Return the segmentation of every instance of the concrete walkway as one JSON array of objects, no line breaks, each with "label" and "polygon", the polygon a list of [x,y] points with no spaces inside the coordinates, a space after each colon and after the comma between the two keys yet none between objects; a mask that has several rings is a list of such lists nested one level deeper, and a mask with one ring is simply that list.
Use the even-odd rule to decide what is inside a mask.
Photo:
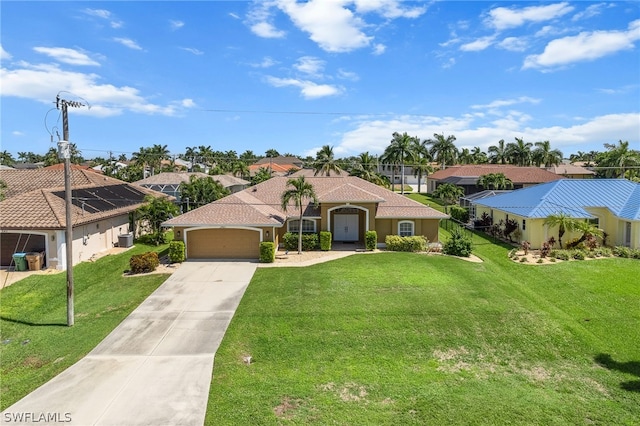
[{"label": "concrete walkway", "polygon": [[1,413],[0,424],[57,424],[80,425],[200,425],[204,423],[215,354],[238,305],[257,267],[257,263],[245,262],[205,262],[189,261],[184,264],[134,311],[88,355],[53,379]]}]

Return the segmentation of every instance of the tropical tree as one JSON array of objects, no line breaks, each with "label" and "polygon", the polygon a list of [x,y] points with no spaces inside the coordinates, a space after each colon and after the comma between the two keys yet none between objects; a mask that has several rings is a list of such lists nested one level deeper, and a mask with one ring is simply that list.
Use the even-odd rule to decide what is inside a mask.
[{"label": "tropical tree", "polygon": [[132,161],[137,165],[141,167],[143,171],[146,171],[147,167],[150,163],[152,161],[151,156],[150,148],[140,147],[140,149],[132,154]]},{"label": "tropical tree", "polygon": [[405,132],[401,134],[395,131],[392,135],[392,139],[389,146],[385,150],[384,156],[388,159],[397,164],[400,164],[401,168],[401,194],[404,194],[405,170],[405,164],[407,161],[411,162],[415,160],[416,155],[415,146],[419,141],[419,137],[411,137]]},{"label": "tropical tree", "polygon": [[445,205],[445,212],[448,213],[448,206],[456,203],[460,197],[464,196],[464,190],[462,187],[449,183],[445,183],[438,185],[436,189],[433,194],[436,197],[441,199]]},{"label": "tropical tree", "polygon": [[166,160],[170,158],[168,147],[167,145],[154,144],[151,148],[148,149],[148,155],[147,159],[148,163],[151,168],[151,175],[155,174],[155,171],[161,169],[161,164],[162,160]]},{"label": "tropical tree", "polygon": [[137,219],[141,221],[150,229],[152,237],[152,241],[158,245],[164,242],[164,235],[162,231],[162,223],[173,217],[179,213],[177,206],[166,198],[157,197],[157,198],[150,195],[145,196],[145,204],[140,207],[136,210],[137,214]]},{"label": "tropical tree", "polygon": [[545,165],[545,167],[549,167],[560,164],[562,162],[563,156],[562,152],[557,149],[552,149],[549,141],[544,141],[542,142],[536,142],[535,145],[536,147],[532,153],[533,163],[537,166]]},{"label": "tropical tree", "polygon": [[498,190],[502,189],[513,188],[513,182],[502,173],[491,173],[482,175],[478,178],[477,185],[482,187],[486,189],[493,189]]},{"label": "tropical tree", "polygon": [[268,149],[265,153],[265,157],[276,157],[280,156],[279,152],[277,150],[273,149]]},{"label": "tropical tree", "polygon": [[471,154],[473,158],[473,163],[476,164],[484,164],[488,162],[488,158],[486,153],[481,150],[481,148],[476,146],[472,149]]},{"label": "tropical tree", "polygon": [[47,152],[44,157],[43,161],[45,166],[49,166],[57,164],[62,163],[64,160],[60,158],[57,149],[53,147],[51,147]]},{"label": "tropical tree", "polygon": [[458,164],[473,164],[474,162],[474,158],[471,152],[468,148],[463,148],[460,152],[457,160]]},{"label": "tropical tree", "polygon": [[382,175],[378,173],[378,159],[376,156],[372,156],[368,151],[360,154],[355,160],[352,169],[350,170],[350,174],[380,186],[388,187],[388,182]]},{"label": "tropical tree", "polygon": [[455,165],[459,154],[458,148],[455,145],[456,138],[454,135],[444,136],[444,134],[440,134],[434,133],[434,138],[427,141],[430,146],[430,154],[434,160],[441,164],[441,168],[444,169],[448,165]]},{"label": "tropical tree", "polygon": [[506,149],[507,156],[510,163],[515,164],[519,166],[528,166],[531,164],[532,156],[531,148],[533,144],[529,142],[524,142],[523,138],[519,138],[515,137],[516,142],[507,144]]},{"label": "tropical tree", "polygon": [[247,164],[243,161],[237,160],[239,161],[235,161],[232,165],[231,171],[233,175],[234,176],[242,178],[249,175],[249,169]]},{"label": "tropical tree", "polygon": [[304,200],[311,200],[316,208],[318,205],[318,199],[312,184],[306,181],[304,175],[294,179],[287,180],[287,185],[285,190],[281,196],[281,206],[285,213],[291,202],[293,202],[294,206],[299,209],[298,236],[298,254],[302,254],[302,239],[304,204]]},{"label": "tropical tree", "polygon": [[325,145],[317,152],[316,157],[314,164],[314,175],[321,175],[330,176],[332,171],[336,174],[341,175],[342,169],[339,165],[338,161],[334,158],[333,147]]},{"label": "tropical tree", "polygon": [[640,151],[629,149],[629,142],[620,140],[616,145],[606,143],[604,145],[607,151],[601,154],[598,158],[597,164],[598,168],[602,168],[600,173],[606,177],[615,177],[624,178],[629,167],[640,166]]},{"label": "tropical tree", "polygon": [[548,216],[543,223],[550,228],[558,227],[558,242],[561,249],[562,247],[562,238],[566,231],[570,231],[574,229],[576,225],[576,221],[573,217],[569,216],[563,212],[558,212]]},{"label": "tropical tree", "polygon": [[5,151],[0,152],[0,164],[9,166],[13,165],[16,161],[11,153],[5,150]]},{"label": "tropical tree", "polygon": [[507,148],[503,139],[499,140],[497,145],[489,146],[488,150],[488,154],[489,162],[495,164],[506,164],[508,161],[508,153]]},{"label": "tropical tree", "polygon": [[582,235],[572,244],[577,245],[585,241],[587,238],[592,237],[603,238],[604,231],[596,226],[592,223],[588,221],[583,221],[577,220],[574,225],[573,230],[581,233]]},{"label": "tropical tree", "polygon": [[271,178],[272,176],[272,172],[269,168],[265,167],[260,167],[252,178],[251,180],[253,185],[263,182]]},{"label": "tropical tree", "polygon": [[414,161],[413,165],[413,169],[414,177],[417,177],[418,181],[418,193],[421,193],[421,181],[423,176],[428,176],[429,173],[433,173],[433,168],[428,157],[421,156]]},{"label": "tropical tree", "polygon": [[180,196],[183,204],[183,211],[187,211],[207,204],[224,197],[230,194],[230,191],[225,188],[217,181],[210,176],[204,177],[199,177],[195,175],[191,175],[188,182],[181,183],[179,187]]}]

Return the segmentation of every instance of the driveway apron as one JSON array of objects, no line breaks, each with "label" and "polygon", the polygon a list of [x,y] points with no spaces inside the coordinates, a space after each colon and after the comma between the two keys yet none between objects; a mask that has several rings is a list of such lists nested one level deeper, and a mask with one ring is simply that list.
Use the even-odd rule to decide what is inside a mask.
[{"label": "driveway apron", "polygon": [[226,262],[190,261],[185,263],[135,310],[87,356],[3,412],[0,421],[4,424],[126,425],[200,425],[204,423],[215,354],[238,305],[256,269],[257,263],[237,261]]}]

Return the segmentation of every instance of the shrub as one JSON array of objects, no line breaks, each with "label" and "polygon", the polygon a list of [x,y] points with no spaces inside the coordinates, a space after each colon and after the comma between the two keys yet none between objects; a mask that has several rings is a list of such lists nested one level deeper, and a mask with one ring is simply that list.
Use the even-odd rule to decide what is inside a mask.
[{"label": "shrub", "polygon": [[509,241],[512,241],[511,234],[518,229],[518,223],[515,219],[509,219],[504,222],[501,221],[502,227],[503,225],[502,233],[504,237],[509,239]]},{"label": "shrub", "polygon": [[627,247],[621,246],[617,246],[613,248],[613,254],[618,257],[626,258],[630,258],[631,256],[631,249]]},{"label": "shrub", "polygon": [[543,258],[547,257],[549,254],[551,250],[551,245],[553,245],[549,242],[543,242],[542,246],[540,250],[540,257]]},{"label": "shrub", "polygon": [[525,255],[527,255],[531,245],[528,241],[527,242],[526,240],[521,243],[521,247],[524,252]]},{"label": "shrub", "polygon": [[465,224],[469,222],[469,211],[466,209],[460,206],[450,206],[452,207],[448,210],[452,218],[459,222],[465,223]]},{"label": "shrub", "polygon": [[395,235],[388,235],[385,239],[386,248],[390,251],[415,252],[426,251],[428,242],[423,236],[406,236],[406,237]]},{"label": "shrub", "polygon": [[373,230],[369,230],[371,231],[366,231],[365,236],[365,246],[366,250],[375,250],[377,246],[377,232]]},{"label": "shrub", "polygon": [[470,237],[466,236],[464,232],[460,228],[456,228],[451,233],[451,238],[444,243],[442,250],[444,254],[463,257],[468,257],[471,255],[472,245],[472,241]]},{"label": "shrub", "polygon": [[585,251],[581,250],[574,250],[572,253],[572,258],[578,260],[583,260],[586,258]]},{"label": "shrub", "polygon": [[593,250],[593,252],[596,257],[611,257],[613,253],[611,249],[607,247],[599,247]]},{"label": "shrub", "polygon": [[569,251],[565,250],[552,250],[550,254],[550,256],[556,259],[563,260],[569,260],[571,256],[570,257]]},{"label": "shrub", "polygon": [[132,274],[146,273],[153,272],[159,265],[159,260],[157,252],[147,252],[145,253],[131,256],[130,261],[130,270]]},{"label": "shrub", "polygon": [[[302,238],[302,247],[303,251],[308,251],[315,250],[318,246],[319,242],[318,238],[318,234],[312,233],[303,233]],[[298,250],[298,235],[299,234],[295,233],[288,232],[283,235],[283,244],[286,250]]]},{"label": "shrub", "polygon": [[479,229],[477,228],[484,230],[488,232],[488,228],[493,224],[493,219],[488,213],[484,212],[483,213],[480,217],[481,218],[476,218],[474,221],[474,228]]},{"label": "shrub", "polygon": [[537,263],[541,264],[542,262],[543,264],[543,259],[541,258],[540,257],[537,261]]},{"label": "shrub", "polygon": [[320,249],[323,251],[331,251],[332,236],[331,232],[327,231],[321,231],[320,234]]},{"label": "shrub", "polygon": [[180,241],[172,241],[169,245],[169,258],[171,263],[179,263],[185,261],[185,246],[184,242]]},{"label": "shrub", "polygon": [[268,241],[264,241],[260,243],[260,257],[259,261],[263,263],[273,263],[275,259],[275,246],[274,242]]},{"label": "shrub", "polygon": [[521,264],[522,263],[524,263],[528,262],[527,258],[524,257],[520,259]]}]

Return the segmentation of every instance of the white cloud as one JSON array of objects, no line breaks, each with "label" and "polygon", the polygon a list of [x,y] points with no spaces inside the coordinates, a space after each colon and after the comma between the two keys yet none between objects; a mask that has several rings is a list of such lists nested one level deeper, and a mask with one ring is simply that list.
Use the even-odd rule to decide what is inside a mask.
[{"label": "white cloud", "polygon": [[186,108],[192,108],[197,106],[195,102],[191,99],[182,99],[184,100],[180,101],[180,105]]},{"label": "white cloud", "polygon": [[136,50],[142,50],[142,47],[141,47],[134,41],[128,38],[115,37],[114,36],[113,41],[117,42],[131,49]]},{"label": "white cloud", "polygon": [[179,29],[183,27],[186,24],[182,21],[178,20],[169,20],[170,28],[174,31]]},{"label": "white cloud", "polygon": [[528,42],[525,38],[521,37],[508,37],[496,44],[500,47],[506,50],[516,52],[521,52],[526,50],[528,46]]},{"label": "white cloud", "polygon": [[594,4],[589,6],[584,10],[575,14],[572,18],[573,21],[577,21],[590,18],[601,14],[603,9],[608,7],[612,7],[612,5],[608,5],[605,3]]},{"label": "white cloud", "polygon": [[83,73],[64,70],[55,64],[32,64],[21,62],[19,68],[9,69],[3,67],[0,71],[0,78],[3,85],[2,96],[10,96],[35,100],[47,104],[51,104],[57,91],[66,91],[86,100],[91,105],[91,109],[78,109],[77,113],[98,116],[106,116],[119,115],[125,111],[172,116],[180,112],[179,105],[186,106],[184,101],[178,101],[178,105],[161,105],[151,103],[135,88],[127,86],[118,87],[110,84],[99,83],[102,77],[94,73]]},{"label": "white cloud", "polygon": [[339,69],[337,75],[338,78],[346,80],[357,81],[359,80],[359,77],[357,73],[348,71],[341,69]]},{"label": "white cloud", "polygon": [[26,135],[25,134],[25,133],[21,131],[12,131],[11,135],[12,134],[14,136],[18,136],[18,137]]},{"label": "white cloud", "polygon": [[92,59],[85,53],[81,51],[73,49],[60,47],[34,47],[33,50],[37,52],[51,57],[60,62],[75,65],[100,66],[100,63]]},{"label": "white cloud", "polygon": [[286,34],[285,32],[276,28],[272,22],[273,18],[270,9],[276,4],[272,1],[264,1],[262,2],[254,2],[254,6],[248,13],[246,22],[253,33],[260,37],[267,38],[283,38]]},{"label": "white cloud", "polygon": [[424,14],[428,10],[426,6],[402,8],[401,6],[402,1],[394,0],[355,0],[356,10],[361,13],[375,12],[388,19],[404,18],[408,18],[412,19],[417,18]]},{"label": "white cloud", "polygon": [[575,36],[570,36],[553,40],[547,44],[542,54],[530,55],[525,58],[523,69],[534,68],[550,68],[564,66],[576,62],[593,60],[624,50],[630,50],[635,47],[634,43],[640,39],[640,20],[635,20],[629,24],[628,31],[603,31],[583,32]]},{"label": "white cloud", "polygon": [[382,55],[386,50],[386,46],[378,43],[379,44],[375,44],[373,48],[373,54],[377,56]]},{"label": "white cloud", "polygon": [[309,56],[305,56],[299,58],[296,64],[294,64],[294,68],[300,72],[316,78],[322,77],[322,72],[324,69],[325,61],[315,57]]},{"label": "white cloud", "polygon": [[569,5],[567,2],[553,4],[540,6],[532,6],[519,9],[512,8],[500,7],[491,10],[485,20],[485,24],[498,30],[502,30],[521,26],[529,22],[542,22],[552,20],[562,16],[574,10],[574,7]]},{"label": "white cloud", "polygon": [[115,19],[113,15],[110,11],[102,9],[94,9],[86,8],[84,11],[85,14],[102,19],[109,21],[110,26],[115,29],[121,28],[124,25],[122,21]]},{"label": "white cloud", "polygon": [[286,34],[285,32],[277,29],[271,23],[265,22],[259,22],[254,24],[250,27],[252,31],[257,35],[264,38],[283,38]]},{"label": "white cloud", "polygon": [[259,68],[269,68],[279,63],[272,58],[270,57],[264,57],[262,61],[258,63],[251,64],[252,67]]},{"label": "white cloud", "polygon": [[4,49],[2,45],[0,45],[0,60],[10,60],[12,57],[12,55],[6,51]]},{"label": "white cloud", "polygon": [[460,46],[460,50],[465,51],[480,51],[484,50],[493,44],[494,40],[495,40],[495,36],[485,36],[487,37],[482,37],[472,42],[464,44]]},{"label": "white cloud", "polygon": [[181,47],[180,49],[191,53],[195,55],[203,55],[204,53],[204,52],[199,50],[199,49],[187,47]]},{"label": "white cloud", "polygon": [[269,76],[265,80],[274,87],[298,87],[302,96],[306,99],[314,99],[329,96],[335,96],[341,94],[343,90],[339,87],[325,84],[318,84],[311,81],[288,78],[280,78]]},{"label": "white cloud", "polygon": [[487,104],[480,104],[471,106],[472,109],[492,109],[499,108],[512,105],[525,103],[536,104],[540,103],[540,99],[533,98],[525,96],[522,96],[517,98],[511,99],[503,99],[495,100]]}]

